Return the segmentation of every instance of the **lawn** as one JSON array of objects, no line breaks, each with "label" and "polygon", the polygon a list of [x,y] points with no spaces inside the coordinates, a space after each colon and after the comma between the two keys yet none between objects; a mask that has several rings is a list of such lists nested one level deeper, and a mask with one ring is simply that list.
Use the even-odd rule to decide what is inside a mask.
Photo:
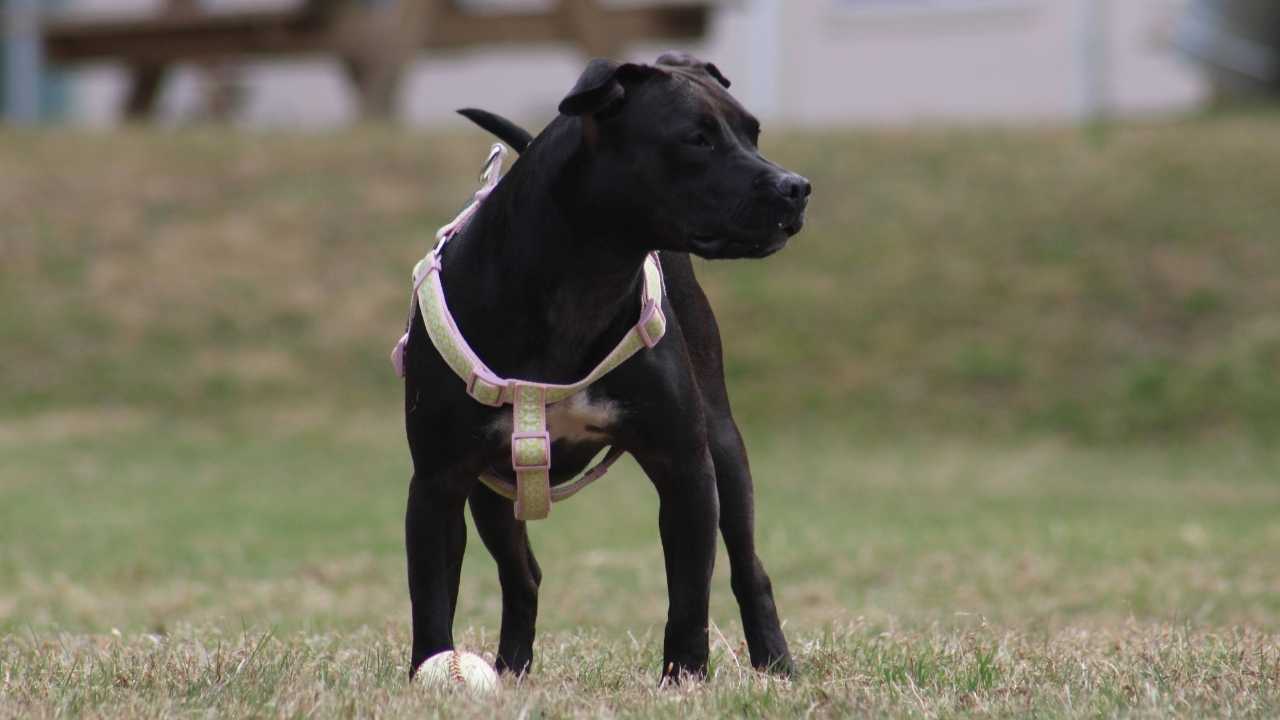
[{"label": "lawn", "polygon": [[[765,262],[698,265],[724,326],[730,382],[757,476],[761,549],[800,671],[789,682],[750,672],[722,556],[713,590],[712,676],[705,684],[657,688],[665,594],[653,490],[629,461],[530,531],[544,571],[535,673],[486,702],[407,685],[408,616],[400,529],[409,467],[387,353],[403,322],[407,272],[433,228],[457,210],[487,144],[481,134],[421,135],[384,129],[311,136],[239,134],[217,129],[84,135],[57,130],[0,137],[0,717],[89,716],[764,716],[877,714],[935,716],[1277,716],[1280,706],[1280,456],[1272,443],[1280,424],[1280,209],[1271,189],[1280,186],[1280,117],[1257,115],[1116,128],[1101,140],[1064,130],[794,134],[765,140],[766,151],[815,181],[811,225],[787,251]],[[472,531],[456,625],[464,647],[493,656],[500,606],[494,566]]]},{"label": "lawn", "polygon": [[[1083,449],[1052,441],[1013,444],[964,441],[869,443],[818,430],[811,433],[753,433],[761,515],[760,541],[801,671],[789,684],[751,673],[721,557],[713,598],[713,677],[704,687],[657,691],[665,597],[653,492],[630,465],[535,525],[532,537],[545,571],[535,674],[502,695],[498,714],[667,716],[678,708],[721,715],[874,714],[1273,715],[1280,710],[1280,585],[1274,550],[1280,540],[1280,454],[1246,446],[1159,450]],[[62,419],[72,431],[23,437],[7,427],[0,533],[0,715],[95,714],[107,715],[238,714],[470,715],[494,710],[406,686],[408,629],[400,530],[406,464],[393,421],[373,419],[248,436],[210,436],[124,417]],[[493,653],[500,608],[494,565],[471,533],[457,623],[466,648]]]}]

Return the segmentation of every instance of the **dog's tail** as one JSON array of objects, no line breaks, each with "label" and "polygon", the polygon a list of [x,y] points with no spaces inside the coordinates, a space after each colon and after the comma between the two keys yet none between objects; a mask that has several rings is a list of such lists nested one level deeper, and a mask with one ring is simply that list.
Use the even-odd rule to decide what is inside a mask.
[{"label": "dog's tail", "polygon": [[507,119],[495,114],[483,110],[471,108],[466,108],[456,111],[460,114],[494,135],[520,153],[524,151],[532,141],[532,136],[529,132]]}]

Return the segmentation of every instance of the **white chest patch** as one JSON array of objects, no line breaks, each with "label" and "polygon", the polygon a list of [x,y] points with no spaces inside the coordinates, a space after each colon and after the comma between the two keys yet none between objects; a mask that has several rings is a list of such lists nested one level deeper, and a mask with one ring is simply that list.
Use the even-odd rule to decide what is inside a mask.
[{"label": "white chest patch", "polygon": [[[571,443],[608,440],[610,428],[616,423],[620,415],[616,403],[606,399],[590,399],[587,392],[581,392],[547,407],[547,429],[552,440],[564,440]],[[509,411],[502,414],[490,426],[492,432],[508,437],[512,431],[512,419]]]}]

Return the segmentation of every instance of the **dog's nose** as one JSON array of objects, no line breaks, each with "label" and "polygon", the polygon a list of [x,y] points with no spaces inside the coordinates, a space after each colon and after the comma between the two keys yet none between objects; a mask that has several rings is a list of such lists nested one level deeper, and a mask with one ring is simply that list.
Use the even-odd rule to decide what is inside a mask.
[{"label": "dog's nose", "polygon": [[797,201],[807,198],[811,193],[812,188],[810,182],[805,178],[793,173],[786,173],[779,178],[776,184],[777,191],[783,196],[789,199]]}]

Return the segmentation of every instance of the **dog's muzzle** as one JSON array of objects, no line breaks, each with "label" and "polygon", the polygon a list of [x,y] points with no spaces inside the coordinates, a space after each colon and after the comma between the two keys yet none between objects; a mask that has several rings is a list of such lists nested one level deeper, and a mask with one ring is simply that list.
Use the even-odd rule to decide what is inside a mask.
[{"label": "dog's muzzle", "polygon": [[788,237],[794,236],[803,228],[804,220],[804,213],[807,206],[808,199],[812,192],[811,183],[804,177],[794,173],[787,172],[779,175],[774,181],[773,186],[776,193],[781,199],[781,216],[777,222],[777,228],[782,230]]}]

